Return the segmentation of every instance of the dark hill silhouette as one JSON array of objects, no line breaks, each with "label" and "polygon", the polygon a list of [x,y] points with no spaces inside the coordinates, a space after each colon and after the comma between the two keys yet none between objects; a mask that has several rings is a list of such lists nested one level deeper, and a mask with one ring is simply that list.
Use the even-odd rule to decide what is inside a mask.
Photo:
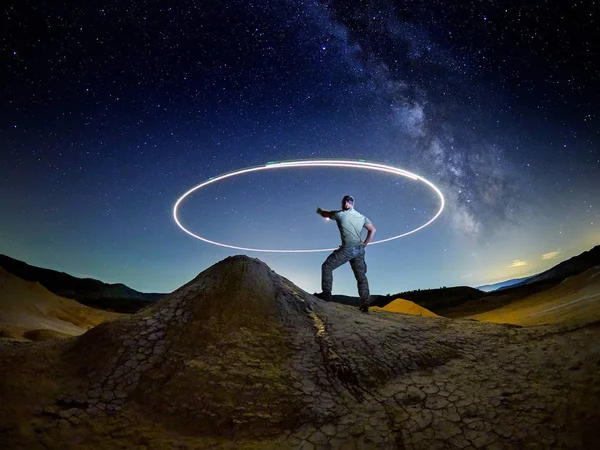
[{"label": "dark hill silhouette", "polygon": [[[478,299],[485,297],[485,293],[474,288],[465,286],[454,287],[406,291],[391,295],[371,295],[371,306],[383,307],[398,298],[409,300],[437,314],[437,310],[442,310],[450,307],[459,306],[471,300]],[[355,306],[359,306],[359,298],[350,296],[338,295],[333,295],[331,299],[335,302]]]},{"label": "dark hill silhouette", "polygon": [[51,292],[62,297],[73,299],[84,305],[117,312],[131,313],[149,305],[163,297],[166,294],[154,293],[143,293],[130,288],[123,284],[108,284],[92,278],[80,278],[61,272],[49,269],[32,266],[24,262],[9,257],[5,255],[0,255],[0,266],[22,279],[39,283]]},{"label": "dark hill silhouette", "polygon": [[195,279],[141,312],[99,325],[78,338],[49,345],[0,342],[0,439],[5,448],[108,449],[120,448],[245,449],[322,448],[409,449],[434,448],[597,448],[600,393],[596,371],[600,362],[600,328],[596,322],[531,328],[374,311],[364,315],[354,307],[322,301],[299,288],[257,259],[239,256],[225,259],[199,274]]},{"label": "dark hill silhouette", "polygon": [[460,305],[470,300],[480,298],[486,294],[474,288],[465,286],[408,291],[390,296],[396,298],[401,298],[412,301],[417,304],[435,313],[439,309]]}]

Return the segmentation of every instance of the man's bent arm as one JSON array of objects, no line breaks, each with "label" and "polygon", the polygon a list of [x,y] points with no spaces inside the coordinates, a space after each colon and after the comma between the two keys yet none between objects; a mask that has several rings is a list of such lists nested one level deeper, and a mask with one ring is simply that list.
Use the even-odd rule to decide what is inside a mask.
[{"label": "man's bent arm", "polygon": [[363,246],[367,246],[375,233],[376,229],[372,223],[368,223],[370,224],[365,225],[365,229],[366,228],[368,232],[365,241],[363,242]]},{"label": "man's bent arm", "polygon": [[318,208],[316,212],[320,215],[325,218],[333,219],[335,214],[335,211],[332,211],[324,210],[320,208]]}]

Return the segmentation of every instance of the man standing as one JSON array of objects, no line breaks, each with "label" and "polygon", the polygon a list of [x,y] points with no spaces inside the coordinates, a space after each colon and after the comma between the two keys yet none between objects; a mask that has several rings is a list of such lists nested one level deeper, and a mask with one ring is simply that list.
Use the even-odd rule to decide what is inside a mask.
[{"label": "man standing", "polygon": [[[363,312],[368,312],[370,297],[368,282],[366,275],[367,269],[365,261],[365,248],[371,240],[376,230],[371,221],[354,209],[354,198],[347,194],[341,201],[342,210],[334,211],[329,211],[318,208],[317,213],[325,218],[336,220],[340,232],[342,245],[330,255],[322,265],[322,293],[316,296],[330,302],[333,282],[333,270],[349,261],[356,279],[360,298],[360,304],[359,309]],[[366,238],[362,242],[361,233],[363,226],[368,232]]]}]

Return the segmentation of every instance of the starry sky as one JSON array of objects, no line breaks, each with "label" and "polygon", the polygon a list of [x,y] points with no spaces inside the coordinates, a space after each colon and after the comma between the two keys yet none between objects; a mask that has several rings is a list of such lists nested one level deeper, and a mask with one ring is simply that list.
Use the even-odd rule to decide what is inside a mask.
[{"label": "starry sky", "polygon": [[[362,159],[401,168],[422,175],[443,190],[447,203],[443,214],[427,228],[404,238],[366,248],[371,293],[382,294],[444,286],[479,285],[537,273],[600,243],[600,56],[597,45],[600,8],[597,1],[545,2],[339,0],[335,1],[156,1],[50,2],[9,0],[1,18],[2,100],[0,127],[0,252],[35,265],[108,282],[121,282],[144,292],[170,292],[221,259],[242,252],[209,245],[182,233],[171,216],[175,200],[190,188],[219,174],[272,161],[303,159]],[[406,178],[356,169],[326,168],[295,168],[248,174],[207,186],[182,202],[180,219],[190,230],[209,239],[248,247],[312,249],[339,246],[338,229],[314,213],[317,207],[337,209],[344,194],[354,195],[357,209],[377,226],[376,239],[385,239],[421,225],[435,213],[438,204],[429,189]],[[284,254],[247,252],[309,292],[320,291],[320,266],[328,253]],[[334,272],[334,293],[356,295],[356,285],[348,264]]]}]

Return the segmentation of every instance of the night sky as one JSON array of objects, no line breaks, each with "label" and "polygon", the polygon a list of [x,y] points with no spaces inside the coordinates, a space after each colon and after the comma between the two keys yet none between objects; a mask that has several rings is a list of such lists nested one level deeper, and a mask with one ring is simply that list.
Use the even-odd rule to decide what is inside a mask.
[{"label": "night sky", "polygon": [[[600,243],[600,53],[598,49],[599,6],[597,1],[494,2],[490,1],[153,1],[66,2],[10,1],[2,12],[2,104],[0,128],[0,252],[35,265],[110,282],[121,282],[141,291],[170,292],[222,258],[241,253],[197,241],[177,228],[172,216],[173,203],[187,190],[213,176],[270,161],[331,158],[374,161],[418,173],[440,187],[448,203],[439,219],[418,233],[366,249],[371,293],[382,294],[444,286],[479,285],[537,273]],[[337,209],[344,194],[356,197],[356,209],[370,218],[377,228],[376,239],[383,239],[419,226],[434,214],[438,205],[428,188],[404,178],[354,169],[296,168],[245,175],[211,185],[187,198],[181,208],[181,220],[197,234],[234,245],[268,248],[324,248],[340,245],[337,228],[314,213],[317,207]],[[248,252],[309,292],[320,291],[320,266],[328,253],[284,254]],[[334,273],[334,293],[356,295],[356,285],[348,264]]]}]

